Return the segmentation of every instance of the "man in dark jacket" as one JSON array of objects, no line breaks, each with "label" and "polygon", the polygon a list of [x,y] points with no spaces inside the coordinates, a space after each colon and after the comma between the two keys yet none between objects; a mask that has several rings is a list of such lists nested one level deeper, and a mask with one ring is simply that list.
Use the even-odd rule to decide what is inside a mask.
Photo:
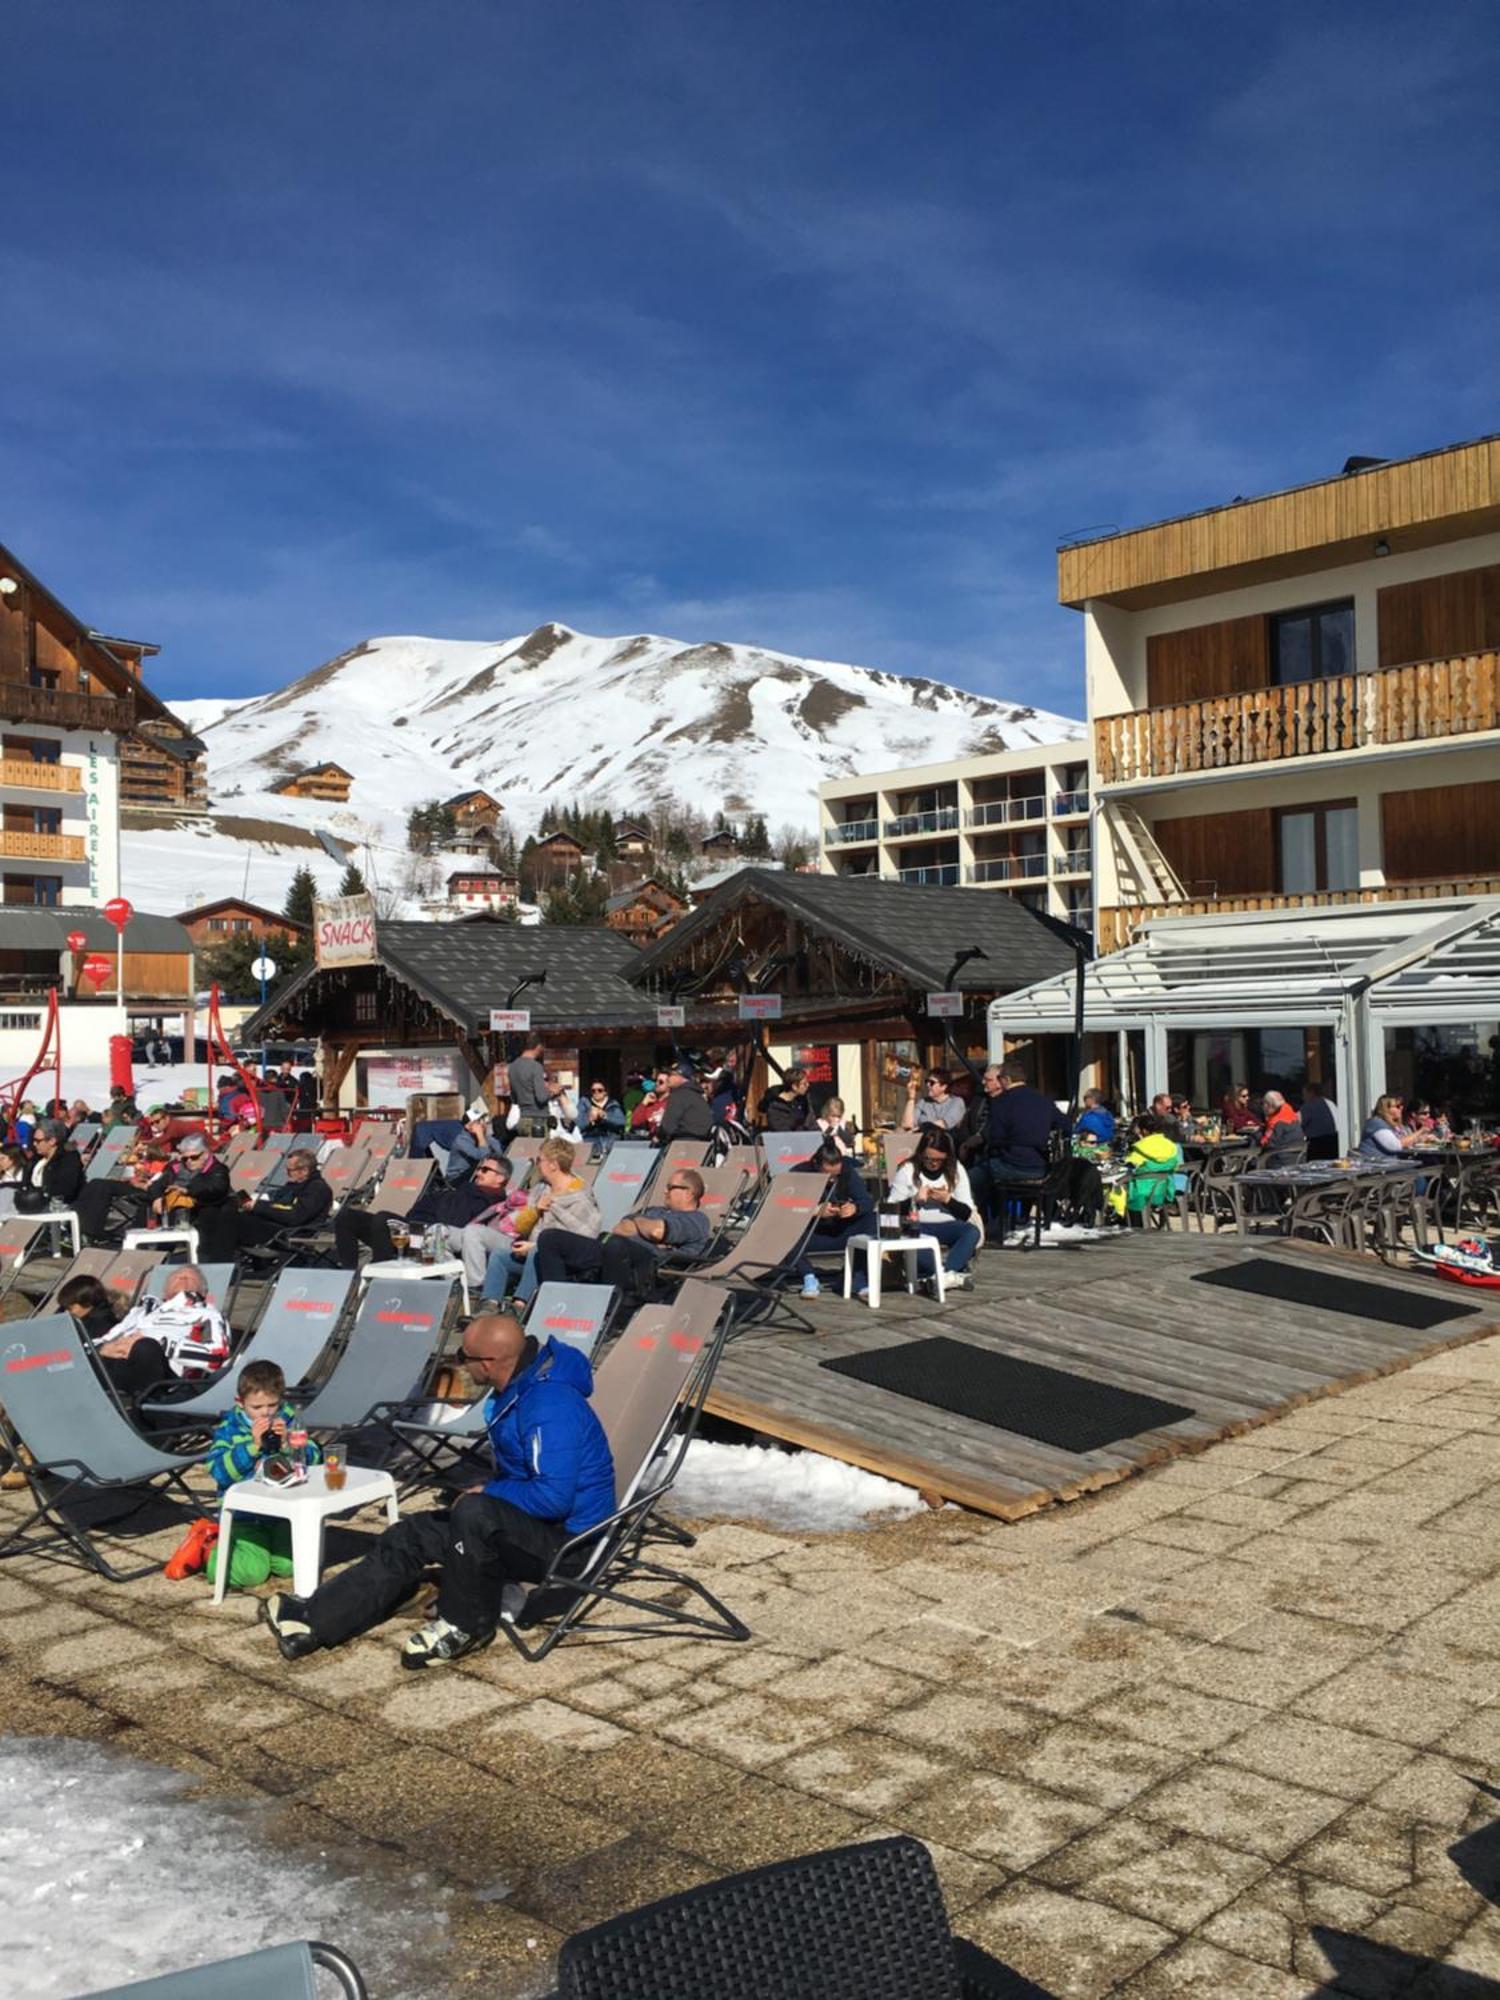
[{"label": "man in dark jacket", "polygon": [[808,1081],[805,1069],[795,1066],[785,1071],[779,1086],[765,1094],[761,1103],[762,1121],[767,1132],[801,1131],[807,1128],[813,1119],[808,1093]]},{"label": "man in dark jacket", "polygon": [[713,1115],[690,1066],[684,1063],[670,1074],[667,1104],[656,1131],[656,1144],[664,1146],[677,1139],[701,1139],[706,1142],[713,1134]]},{"label": "man in dark jacket", "polygon": [[16,1207],[19,1213],[37,1213],[47,1209],[73,1209],[85,1182],[85,1170],[82,1157],[70,1143],[68,1126],[62,1120],[51,1120],[37,1126],[33,1141],[35,1157],[28,1170],[26,1180],[17,1194]]},{"label": "man in dark jacket", "polygon": [[836,1140],[826,1139],[816,1153],[792,1171],[821,1173],[828,1176],[828,1185],[816,1224],[795,1266],[805,1296],[816,1296],[822,1289],[809,1258],[816,1253],[826,1255],[842,1252],[852,1235],[876,1231],[876,1205],[852,1159],[843,1153]]},{"label": "man in dark jacket", "polygon": [[432,1185],[420,1196],[404,1219],[379,1211],[360,1210],[345,1205],[334,1222],[335,1264],[344,1269],[358,1269],[360,1244],[367,1246],[376,1262],[388,1261],[396,1255],[389,1231],[390,1221],[402,1219],[419,1228],[441,1224],[457,1232],[501,1201],[508,1178],[508,1164],[494,1159],[482,1159],[471,1176],[458,1186]]},{"label": "man in dark jacket", "polygon": [[240,1211],[236,1218],[236,1237],[239,1248],[264,1243],[283,1231],[307,1231],[317,1228],[326,1218],[332,1205],[332,1190],[320,1174],[315,1153],[299,1148],[288,1155],[285,1180],[277,1187],[259,1195],[250,1206]]},{"label": "man in dark jacket", "polygon": [[615,1473],[608,1440],[590,1405],[593,1372],[579,1350],[549,1340],[539,1345],[510,1315],[485,1315],[472,1319],[463,1336],[462,1361],[475,1381],[489,1390],[483,1412],[496,1467],[495,1477],[462,1493],[451,1509],[412,1514],[384,1532],[370,1554],[336,1574],[307,1599],[277,1592],[261,1608],[285,1659],[296,1660],[323,1647],[334,1647],[392,1616],[430,1567],[442,1568],[435,1614],[403,1644],[402,1665],[417,1669],[450,1663],[491,1643],[513,1586],[539,1580],[565,1541],[595,1527],[615,1511]]},{"label": "man in dark jacket", "polygon": [[598,1279],[620,1289],[628,1303],[646,1300],[654,1289],[657,1264],[674,1250],[691,1256],[706,1249],[713,1230],[701,1207],[705,1184],[699,1172],[683,1167],[672,1173],[665,1186],[666,1202],[648,1206],[620,1221],[606,1241],[555,1228],[539,1236],[534,1255],[538,1283],[568,1279],[590,1281]]},{"label": "man in dark jacket", "polygon": [[1038,1180],[1046,1173],[1048,1148],[1053,1133],[1069,1134],[1070,1122],[1049,1097],[1028,1084],[1024,1070],[1018,1065],[1005,1064],[998,1070],[999,1093],[986,1098],[988,1110],[977,1174],[987,1218],[992,1219],[1000,1198],[999,1190],[1003,1183]]}]

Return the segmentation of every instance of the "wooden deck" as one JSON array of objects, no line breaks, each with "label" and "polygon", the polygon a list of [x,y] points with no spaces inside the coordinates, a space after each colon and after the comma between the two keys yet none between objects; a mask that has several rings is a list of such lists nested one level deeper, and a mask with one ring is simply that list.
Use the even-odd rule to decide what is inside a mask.
[{"label": "wooden deck", "polygon": [[[1500,1331],[1500,1303],[1414,1273],[1386,1270],[1372,1259],[1277,1240],[1154,1233],[1086,1243],[1059,1250],[985,1252],[974,1291],[952,1295],[946,1308],[896,1290],[878,1311],[828,1295],[806,1304],[818,1334],[748,1331],[724,1355],[708,1404],[711,1413],[767,1435],[876,1471],[938,1497],[1008,1520],[1085,1494],[1166,1459],[1272,1420],[1292,1408]],[[1078,1455],[924,1405],[826,1370],[819,1362],[938,1332],[1192,1407],[1194,1418]],[[1192,1285],[1192,1274],[1254,1257],[1315,1260],[1355,1278],[1423,1296],[1452,1292],[1454,1308],[1479,1304],[1481,1310],[1421,1332],[1338,1312],[1318,1315],[1262,1297]]]}]

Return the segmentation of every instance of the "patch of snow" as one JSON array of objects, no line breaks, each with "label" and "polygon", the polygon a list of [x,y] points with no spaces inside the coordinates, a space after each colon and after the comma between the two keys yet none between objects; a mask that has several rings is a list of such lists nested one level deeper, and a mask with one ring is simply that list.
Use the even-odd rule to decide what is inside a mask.
[{"label": "patch of snow", "polygon": [[730,1444],[697,1438],[692,1441],[672,1492],[674,1504],[692,1517],[755,1521],[771,1527],[831,1533],[862,1529],[877,1522],[922,1512],[925,1504],[912,1489],[855,1466],[808,1451]]},{"label": "patch of snow", "polygon": [[196,734],[213,726],[226,716],[256,697],[200,697],[169,701],[170,710]]},{"label": "patch of snow", "polygon": [[127,1759],[105,1747],[68,1740],[17,1738],[0,1742],[0,1925],[9,2000],[55,2000],[294,1940],[323,1939],[346,1947],[375,1993],[389,2000],[435,2000],[431,1952],[445,1925],[444,1892],[428,1877],[398,1868],[378,1877],[363,1862],[278,1848],[270,1808],[187,1800],[188,1778]]}]

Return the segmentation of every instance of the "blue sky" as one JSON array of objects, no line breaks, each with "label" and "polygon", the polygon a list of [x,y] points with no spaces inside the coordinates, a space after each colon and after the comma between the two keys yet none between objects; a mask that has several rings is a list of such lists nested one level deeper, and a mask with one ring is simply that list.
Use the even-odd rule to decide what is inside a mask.
[{"label": "blue sky", "polygon": [[373,631],[497,638],[554,617],[586,630],[739,640],[915,673],[1081,712],[1081,627],[1054,603],[1056,541],[1330,473],[1353,451],[1395,455],[1499,429],[1500,9],[1479,5],[1001,4],[746,5],[445,0],[14,0],[6,11],[0,536],[85,618],[164,645],[152,679],[168,697],[271,688]]}]

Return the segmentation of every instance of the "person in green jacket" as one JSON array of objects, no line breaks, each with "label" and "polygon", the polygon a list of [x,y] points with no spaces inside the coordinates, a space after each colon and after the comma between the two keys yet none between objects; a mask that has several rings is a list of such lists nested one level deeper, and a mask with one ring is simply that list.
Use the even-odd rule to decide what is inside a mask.
[{"label": "person in green jacket", "polygon": [[[207,1468],[221,1496],[230,1486],[255,1475],[263,1459],[285,1451],[297,1414],[287,1399],[287,1386],[281,1368],[271,1361],[250,1361],[239,1373],[234,1407],[219,1421],[208,1453]],[[234,1519],[227,1587],[238,1590],[254,1590],[272,1578],[292,1575],[290,1522],[247,1512]],[[166,1570],[170,1577],[179,1578],[207,1565],[208,1581],[216,1583],[219,1554],[217,1522],[206,1519],[196,1522]],[[307,1463],[320,1462],[322,1453],[310,1438],[304,1450]]]},{"label": "person in green jacket", "polygon": [[1108,1192],[1109,1205],[1117,1217],[1123,1220],[1155,1207],[1163,1207],[1172,1200],[1183,1164],[1181,1147],[1165,1128],[1165,1121],[1149,1113],[1137,1119],[1137,1136],[1127,1153],[1126,1162],[1131,1171],[1128,1181]]}]

